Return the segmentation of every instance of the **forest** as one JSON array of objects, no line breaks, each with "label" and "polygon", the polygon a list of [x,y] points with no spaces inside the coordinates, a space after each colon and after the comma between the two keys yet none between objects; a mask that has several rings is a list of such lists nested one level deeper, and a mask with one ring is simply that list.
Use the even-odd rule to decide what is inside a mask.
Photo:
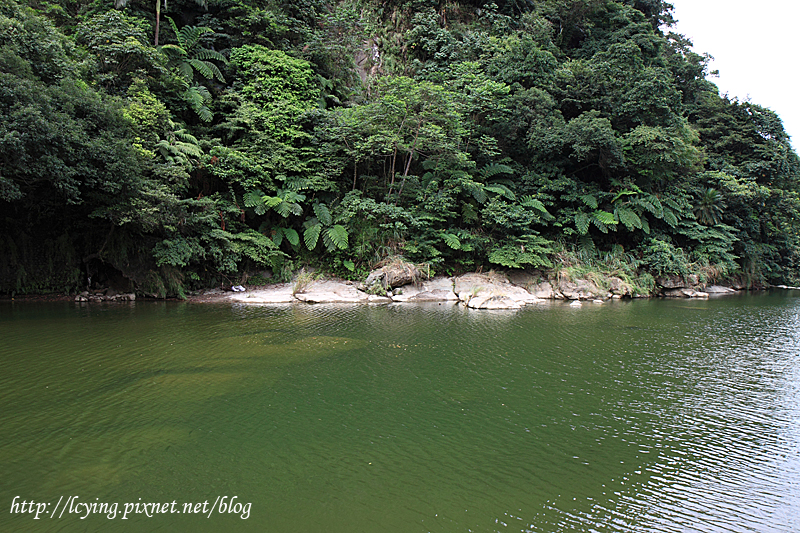
[{"label": "forest", "polygon": [[750,287],[800,282],[800,163],[776,112],[720,94],[708,69],[710,57],[693,49],[690,40],[671,31],[672,5],[662,0],[512,0],[508,1],[370,0],[149,0],[0,0],[0,294],[73,293],[99,281],[130,284],[141,295],[177,298],[202,287],[286,281],[303,266],[355,281],[384,261],[402,258],[443,274],[482,270],[530,269],[553,275],[595,272],[620,276],[642,293],[652,292],[657,277],[696,274],[708,281],[735,279]]}]

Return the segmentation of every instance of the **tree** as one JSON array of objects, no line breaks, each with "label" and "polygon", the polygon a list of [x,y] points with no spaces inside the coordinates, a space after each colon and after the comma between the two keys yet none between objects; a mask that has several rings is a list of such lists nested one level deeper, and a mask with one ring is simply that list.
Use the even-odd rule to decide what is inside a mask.
[{"label": "tree", "polygon": [[[155,4],[156,20],[154,36],[154,46],[159,47],[160,18],[161,12],[161,0],[156,0]],[[115,7],[118,9],[124,8],[128,4],[129,0],[115,0]],[[198,6],[207,9],[207,0],[195,0]],[[164,0],[164,9],[167,10],[167,0]]]},{"label": "tree", "polygon": [[226,57],[219,52],[200,46],[201,40],[205,35],[215,34],[212,29],[204,27],[185,26],[179,30],[173,20],[167,17],[176,35],[177,44],[166,44],[159,49],[168,57],[167,67],[177,72],[184,86],[183,97],[202,120],[209,122],[212,118],[212,114],[207,105],[211,99],[211,95],[205,86],[195,82],[195,73],[206,79],[216,79],[225,84],[225,79],[216,64],[212,60],[228,63]]}]

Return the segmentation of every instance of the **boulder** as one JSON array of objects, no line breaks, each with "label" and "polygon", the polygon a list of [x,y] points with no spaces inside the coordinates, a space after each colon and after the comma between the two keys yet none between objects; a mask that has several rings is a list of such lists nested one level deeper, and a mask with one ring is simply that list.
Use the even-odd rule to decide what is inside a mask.
[{"label": "boulder", "polygon": [[[521,287],[513,285],[504,276],[497,274],[484,274],[472,273],[457,277],[454,281],[454,293],[469,307],[484,309],[517,308],[515,307],[507,307],[506,299],[516,302],[520,306],[540,301],[537,297]],[[474,303],[470,303],[476,298],[482,298]]]},{"label": "boulder", "polygon": [[522,308],[524,304],[507,296],[501,295],[479,295],[471,298],[466,303],[467,307],[475,309],[490,309],[494,310],[501,309],[518,309]]},{"label": "boulder", "polygon": [[366,303],[369,299],[369,295],[357,289],[352,285],[348,285],[342,282],[328,281],[323,281],[314,283],[303,292],[294,294],[296,299],[308,303]]},{"label": "boulder", "polygon": [[710,296],[707,292],[698,291],[690,288],[677,288],[673,289],[666,289],[662,292],[662,296],[672,298],[707,298]]},{"label": "boulder", "polygon": [[391,299],[396,302],[446,301],[456,301],[460,298],[453,292],[453,279],[444,277],[438,277],[418,285],[408,285],[394,292]]},{"label": "boulder", "polygon": [[665,289],[676,289],[683,288],[687,286],[685,282],[682,277],[675,275],[669,276],[660,276],[656,278],[656,284],[661,287]]},{"label": "boulder", "polygon": [[371,291],[377,284],[384,289],[388,289],[402,286],[428,278],[417,266],[412,263],[401,261],[396,261],[371,272],[363,283],[360,288],[365,291]]},{"label": "boulder", "polygon": [[528,291],[534,296],[540,299],[548,299],[563,298],[563,295],[554,291],[553,287],[551,283],[547,281],[543,281],[527,287]]},{"label": "boulder", "polygon": [[712,294],[726,294],[735,293],[735,290],[728,287],[717,285],[710,285],[705,288],[705,292]]},{"label": "boulder", "polygon": [[601,289],[594,283],[590,281],[581,279],[572,281],[562,280],[558,282],[557,288],[564,298],[570,300],[592,300],[600,298],[606,298],[608,295],[606,291]]},{"label": "boulder", "polygon": [[612,276],[608,278],[609,290],[613,296],[618,296],[618,297],[631,295],[631,286],[621,279],[622,278]]},{"label": "boulder", "polygon": [[297,301],[292,293],[292,287],[290,283],[286,283],[264,289],[252,290],[246,293],[234,293],[228,297],[230,300],[239,302],[271,304],[290,303]]}]

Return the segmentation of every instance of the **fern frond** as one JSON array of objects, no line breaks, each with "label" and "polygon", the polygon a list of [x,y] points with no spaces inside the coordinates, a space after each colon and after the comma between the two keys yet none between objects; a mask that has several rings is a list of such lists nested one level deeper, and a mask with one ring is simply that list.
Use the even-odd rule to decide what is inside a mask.
[{"label": "fern frond", "polygon": [[616,194],[616,195],[611,201],[612,204],[616,202],[621,198],[624,196],[631,196],[639,194],[640,191],[632,190],[628,189],[624,189]]},{"label": "fern frond", "polygon": [[317,245],[320,234],[322,229],[322,225],[318,223],[307,226],[304,232],[304,242],[306,246],[309,250],[313,250]]},{"label": "fern frond", "polygon": [[297,231],[293,229],[289,228],[282,228],[285,236],[287,240],[293,246],[297,246],[299,243],[299,235]]},{"label": "fern frond", "polygon": [[172,44],[166,44],[159,47],[159,50],[167,57],[168,61],[174,61],[185,58],[187,56],[187,52],[182,48],[176,45]]},{"label": "fern frond", "polygon": [[190,62],[182,61],[176,66],[179,76],[190,83],[193,78],[193,71],[192,66]]},{"label": "fern frond", "polygon": [[586,213],[582,212],[575,213],[575,222],[576,228],[579,234],[585,235],[588,231],[590,222],[590,217]]},{"label": "fern frond", "polygon": [[319,203],[315,203],[313,206],[313,210],[317,218],[321,221],[323,225],[327,226],[332,224],[332,217],[330,212],[328,208],[325,204]]},{"label": "fern frond", "polygon": [[602,210],[598,210],[593,213],[590,220],[602,233],[607,233],[609,229],[615,229],[617,222],[615,219],[613,214]]},{"label": "fern frond", "polygon": [[209,63],[195,58],[191,58],[181,65],[181,68],[185,66],[190,65],[189,69],[190,73],[192,68],[196,71],[202,76],[207,79],[213,77],[214,73],[210,66],[209,67],[210,63]]},{"label": "fern frond", "polygon": [[262,198],[263,201],[268,208],[274,208],[282,203],[283,199],[279,197],[275,196],[264,195]]},{"label": "fern frond", "polygon": [[440,235],[446,245],[453,249],[457,250],[461,249],[461,243],[457,236],[449,233],[441,233]]},{"label": "fern frond", "polygon": [[494,176],[500,174],[513,174],[514,172],[512,168],[506,165],[493,163],[485,166],[478,174],[485,180],[489,179]]},{"label": "fern frond", "polygon": [[347,249],[348,245],[348,231],[344,226],[337,224],[327,229],[324,236],[326,243],[326,247],[331,251],[334,247],[342,250]]},{"label": "fern frond", "polygon": [[203,155],[202,149],[198,145],[179,141],[176,141],[174,144],[175,149],[183,155],[191,157],[199,157]]},{"label": "fern frond", "polygon": [[597,198],[593,195],[589,194],[579,196],[579,198],[584,204],[593,209],[598,209],[598,202]]},{"label": "fern frond", "polygon": [[490,185],[485,185],[484,190],[498,194],[507,198],[508,199],[513,201],[516,200],[516,196],[512,190],[508,186],[501,184],[494,184]]},{"label": "fern frond", "polygon": [[672,210],[668,208],[663,208],[663,219],[666,223],[672,227],[676,227],[678,223],[678,218]]},{"label": "fern frond", "polygon": [[618,206],[615,210],[615,219],[623,224],[630,231],[642,228],[642,223],[640,217],[632,210],[623,206]]},{"label": "fern frond", "polygon": [[283,230],[284,232],[284,228],[279,227],[273,229],[273,233],[272,240],[274,242],[276,246],[280,246],[283,240],[284,235]]},{"label": "fern frond", "polygon": [[201,60],[215,60],[220,61],[226,65],[228,61],[227,58],[221,53],[215,50],[208,49],[204,48],[200,48],[194,52],[194,58]]},{"label": "fern frond", "polygon": [[181,33],[178,29],[176,24],[172,18],[170,17],[166,17],[170,24],[181,48],[186,49],[183,42]]},{"label": "fern frond", "polygon": [[549,213],[543,203],[539,200],[535,198],[531,195],[527,195],[522,198],[521,205],[525,207],[530,207],[537,210],[543,215],[545,219],[550,220],[554,219],[555,217]]},{"label": "fern frond", "polygon": [[642,229],[644,233],[649,235],[650,233],[650,228],[649,223],[647,219],[643,214],[641,217]]},{"label": "fern frond", "polygon": [[247,193],[243,197],[244,207],[253,208],[255,213],[260,216],[265,214],[267,209],[264,200],[264,195],[262,191],[258,190],[254,190]]}]

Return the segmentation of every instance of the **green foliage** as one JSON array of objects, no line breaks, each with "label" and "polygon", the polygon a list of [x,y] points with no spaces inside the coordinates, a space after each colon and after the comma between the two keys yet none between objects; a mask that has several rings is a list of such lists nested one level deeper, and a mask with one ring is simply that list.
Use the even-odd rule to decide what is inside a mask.
[{"label": "green foliage", "polygon": [[91,57],[90,72],[95,80],[108,89],[123,92],[136,79],[156,78],[164,73],[165,63],[158,51],[149,45],[146,33],[148,25],[144,20],[111,10],[92,17],[77,26],[76,41],[87,49]]},{"label": "green foliage", "polygon": [[547,257],[555,253],[553,242],[536,235],[527,235],[523,237],[514,239],[512,243],[499,244],[494,247],[488,257],[489,262],[510,268],[532,268],[553,267],[552,261]]},{"label": "green foliage", "polygon": [[262,46],[248,45],[232,50],[230,58],[231,64],[236,68],[238,77],[242,80],[241,95],[247,100],[269,109],[285,108],[288,115],[297,115],[316,106],[319,95],[319,89],[316,77],[309,62],[294,58],[279,50],[271,50]]},{"label": "green foliage", "polygon": [[[190,3],[169,5],[175,21],[160,29],[161,2],[132,4],[123,12],[97,3],[81,7],[58,0],[28,8],[12,0],[0,0],[0,265],[0,290],[72,290],[91,263],[119,271],[147,295],[181,295],[190,286],[246,280],[248,271],[271,268],[276,279],[288,280],[299,261],[353,278],[397,254],[453,272],[495,265],[507,268],[553,268],[560,273],[619,277],[633,293],[652,290],[655,275],[699,273],[706,279],[735,275],[754,282],[800,280],[800,161],[774,111],[721,96],[706,76],[709,57],[694,53],[686,37],[661,32],[672,16],[669,4],[655,0],[603,0],[475,3],[408,0],[325,3],[320,0],[284,3],[231,0],[202,12]],[[151,47],[161,33],[169,44]]]},{"label": "green foliage", "polygon": [[689,261],[682,249],[676,247],[671,243],[666,240],[658,238],[649,238],[641,245],[641,264],[647,268],[649,272],[658,275],[677,275],[684,276],[689,274]]}]

